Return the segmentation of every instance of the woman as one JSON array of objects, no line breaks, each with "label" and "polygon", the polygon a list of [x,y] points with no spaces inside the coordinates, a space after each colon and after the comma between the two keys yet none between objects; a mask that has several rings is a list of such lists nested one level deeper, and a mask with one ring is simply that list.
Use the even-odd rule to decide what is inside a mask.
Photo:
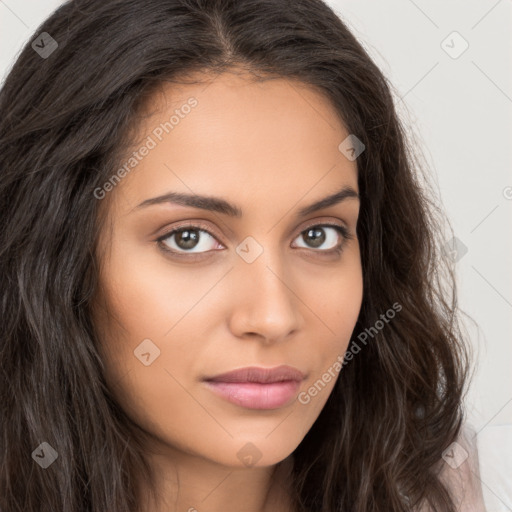
[{"label": "woman", "polygon": [[482,510],[477,461],[463,427],[463,397],[469,364],[459,323],[452,267],[437,247],[442,217],[417,182],[418,164],[395,111],[389,84],[341,20],[320,0],[87,0],[66,2],[40,27],[11,70],[0,94],[2,261],[2,423],[0,510],[125,511],[329,511]]}]

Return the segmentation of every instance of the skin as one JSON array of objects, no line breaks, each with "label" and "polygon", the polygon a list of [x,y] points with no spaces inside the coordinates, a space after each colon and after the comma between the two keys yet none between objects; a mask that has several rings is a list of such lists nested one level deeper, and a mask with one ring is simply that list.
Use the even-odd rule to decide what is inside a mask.
[{"label": "skin", "polygon": [[[166,84],[149,98],[145,115],[136,128],[142,142],[192,96],[199,102],[160,142],[139,162],[103,200],[109,212],[98,246],[101,287],[95,302],[94,321],[100,335],[107,379],[121,407],[151,438],[146,451],[158,474],[159,501],[144,504],[143,512],[171,510],[207,512],[233,510],[260,512],[291,510],[288,498],[288,475],[294,451],[318,417],[335,383],[335,377],[306,405],[297,401],[273,410],[252,410],[231,403],[209,391],[201,379],[246,366],[272,367],[287,363],[307,374],[298,391],[307,391],[346,351],[360,310],[363,285],[360,252],[356,231],[360,202],[353,197],[298,219],[297,210],[349,186],[358,192],[356,162],[346,158],[337,147],[349,135],[328,100],[306,84],[279,79],[256,82],[248,74],[229,72],[217,76],[202,75],[200,84]],[[238,206],[244,212],[241,218],[167,202],[138,208],[141,202],[173,191],[220,197]],[[167,254],[156,240],[184,221],[201,221],[215,238],[200,230],[197,245],[187,246],[175,236],[166,239],[167,248],[186,254],[180,258]],[[307,228],[327,222],[345,225],[354,238],[346,241],[333,227],[323,225],[325,240],[319,247],[307,234]],[[133,353],[145,338],[159,348],[161,354],[146,367]],[[250,264],[235,249],[250,235],[264,251]],[[261,458],[249,466],[236,454],[249,442]],[[325,252],[343,243],[342,254]],[[204,253],[197,261],[190,254]]]}]

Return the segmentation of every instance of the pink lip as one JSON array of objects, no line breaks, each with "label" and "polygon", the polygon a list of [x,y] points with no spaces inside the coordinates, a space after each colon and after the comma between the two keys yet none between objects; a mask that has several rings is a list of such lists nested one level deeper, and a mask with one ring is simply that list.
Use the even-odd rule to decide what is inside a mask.
[{"label": "pink lip", "polygon": [[298,369],[284,365],[271,369],[252,367],[244,368],[213,377],[204,379],[205,383],[209,389],[231,402],[237,405],[252,409],[276,409],[289,403],[292,398],[296,397],[300,383],[305,377]]}]

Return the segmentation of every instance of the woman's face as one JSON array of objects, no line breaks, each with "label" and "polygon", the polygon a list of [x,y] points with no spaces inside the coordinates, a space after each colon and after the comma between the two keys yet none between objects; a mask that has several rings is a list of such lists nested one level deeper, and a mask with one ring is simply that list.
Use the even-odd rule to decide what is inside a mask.
[{"label": "woman's face", "polygon": [[[97,298],[94,319],[100,334],[108,381],[125,412],[153,437],[160,449],[191,455],[230,467],[274,465],[291,454],[318,417],[338,377],[337,366],[350,340],[362,303],[362,273],[356,229],[360,200],[350,195],[308,211],[308,207],[349,187],[358,194],[357,165],[337,148],[349,135],[324,97],[302,84],[277,79],[258,83],[243,75],[224,74],[197,85],[167,85],[150,99],[149,114],[137,128],[140,142],[119,166],[121,171],[95,195],[108,203],[113,232],[106,223],[99,246],[101,294]],[[305,376],[302,381],[277,384],[208,384],[204,379],[245,367],[273,368],[284,364],[295,368]],[[177,201],[160,199],[170,193],[184,195]],[[347,240],[335,226],[344,227],[353,238]]]}]

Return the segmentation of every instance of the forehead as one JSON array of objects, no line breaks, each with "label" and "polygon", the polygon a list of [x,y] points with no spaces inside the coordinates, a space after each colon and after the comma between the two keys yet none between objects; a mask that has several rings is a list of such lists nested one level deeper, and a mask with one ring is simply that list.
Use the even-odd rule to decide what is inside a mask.
[{"label": "forehead", "polygon": [[349,134],[329,100],[317,90],[301,82],[278,78],[256,81],[252,75],[229,72],[219,75],[197,74],[188,78],[198,83],[164,83],[152,93],[144,105],[144,113],[135,127],[137,143],[134,148],[150,147],[118,186],[132,207],[144,200],[171,190],[240,198],[238,203],[243,203],[243,199],[274,201],[284,198],[285,202],[295,203],[309,193],[309,200],[347,184],[357,190],[357,166],[340,152],[338,146]]}]

